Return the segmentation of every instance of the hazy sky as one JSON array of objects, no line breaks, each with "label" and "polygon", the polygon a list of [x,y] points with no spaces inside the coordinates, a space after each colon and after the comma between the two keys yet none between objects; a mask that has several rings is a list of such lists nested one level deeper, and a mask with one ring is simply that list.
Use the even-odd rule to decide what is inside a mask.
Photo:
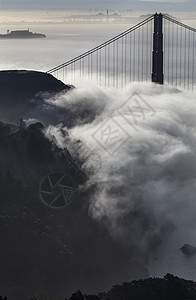
[{"label": "hazy sky", "polygon": [[176,10],[183,11],[181,10],[191,11],[196,13],[196,0],[166,0],[168,1],[160,0],[153,0],[155,1],[147,0],[142,1],[138,0],[99,0],[101,1],[93,0],[55,0],[57,1],[49,0],[0,0],[0,8],[3,9],[44,9],[48,10],[52,9],[57,10],[62,9],[103,9],[107,8],[112,9],[124,9],[143,10],[150,9],[154,11],[159,10]]}]

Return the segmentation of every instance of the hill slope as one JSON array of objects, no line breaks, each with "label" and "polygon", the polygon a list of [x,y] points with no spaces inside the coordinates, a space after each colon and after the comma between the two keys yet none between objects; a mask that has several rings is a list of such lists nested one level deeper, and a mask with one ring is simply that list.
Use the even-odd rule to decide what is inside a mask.
[{"label": "hill slope", "polygon": [[16,120],[21,117],[28,118],[31,114],[31,110],[38,109],[40,105],[43,105],[43,95],[49,95],[67,91],[71,89],[71,86],[65,84],[51,75],[43,72],[20,70],[11,70],[9,71],[0,71],[0,120],[6,122],[10,122],[12,123]]}]

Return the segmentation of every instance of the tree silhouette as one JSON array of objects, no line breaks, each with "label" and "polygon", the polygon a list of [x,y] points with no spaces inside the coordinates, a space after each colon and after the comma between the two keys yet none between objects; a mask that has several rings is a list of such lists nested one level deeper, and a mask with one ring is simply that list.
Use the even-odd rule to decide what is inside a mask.
[{"label": "tree silhouette", "polygon": [[173,275],[168,273],[162,278],[149,278],[142,280],[135,280],[129,283],[126,282],[121,285],[114,285],[110,291],[98,294],[101,300],[110,300],[108,299],[117,300],[147,300],[145,299],[152,300],[196,300],[196,283],[190,280],[186,280]]}]

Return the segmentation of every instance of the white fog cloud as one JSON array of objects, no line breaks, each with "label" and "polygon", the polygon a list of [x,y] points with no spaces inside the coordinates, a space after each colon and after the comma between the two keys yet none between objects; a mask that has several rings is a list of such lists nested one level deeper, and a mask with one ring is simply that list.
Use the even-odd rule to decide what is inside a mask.
[{"label": "white fog cloud", "polygon": [[[138,253],[150,253],[151,260],[148,267],[152,275],[162,275],[169,271],[181,276],[190,277],[189,264],[184,264],[184,258],[179,249],[185,243],[196,245],[195,233],[196,229],[195,213],[196,209],[195,195],[196,191],[196,109],[195,94],[189,93],[165,86],[150,84],[140,84],[134,83],[124,91],[105,90],[101,89],[94,90],[87,88],[81,91],[81,100],[78,96],[80,91],[75,90],[72,94],[58,99],[57,104],[63,106],[63,101],[66,108],[71,96],[73,103],[72,111],[78,107],[78,112],[81,113],[81,105],[84,109],[91,106],[92,112],[97,110],[97,104],[100,103],[102,107],[101,113],[91,122],[74,127],[68,131],[72,140],[79,139],[91,148],[100,158],[102,162],[90,177],[86,188],[95,186],[89,205],[89,212],[92,218],[106,225],[114,239],[138,248]],[[179,254],[176,264],[172,258],[175,251]],[[121,107],[125,99],[129,99],[127,105]],[[156,259],[154,264],[153,255],[156,251]],[[193,272],[191,278],[196,279]],[[88,158],[85,164],[88,168]],[[55,130],[50,127],[54,135]],[[128,107],[132,109],[131,115]]]}]

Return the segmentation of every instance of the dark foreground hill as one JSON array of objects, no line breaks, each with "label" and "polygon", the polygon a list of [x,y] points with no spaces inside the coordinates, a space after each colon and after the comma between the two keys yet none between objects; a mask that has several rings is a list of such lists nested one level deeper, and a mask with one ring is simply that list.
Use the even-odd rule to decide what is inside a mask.
[{"label": "dark foreground hill", "polygon": [[[115,282],[121,282],[123,277],[132,276],[139,278],[147,275],[144,261],[130,258],[135,249],[128,249],[121,245],[110,236],[104,225],[92,219],[89,213],[89,203],[92,191],[86,191],[82,188],[88,176],[80,170],[80,162],[74,161],[67,149],[59,149],[55,143],[45,137],[43,124],[39,123],[34,124],[29,127],[5,124],[1,121],[0,126],[0,239],[0,293],[7,295],[14,294],[13,290],[18,289],[24,291],[29,295],[45,299],[50,295],[54,298],[70,295],[77,287],[83,290],[88,290],[90,293],[108,288]],[[68,177],[62,178],[64,174],[68,174],[71,181],[66,181]],[[58,201],[53,200],[62,192],[63,197],[59,197]],[[15,295],[10,300],[22,300]],[[64,198],[69,202],[62,208]],[[133,275],[129,265],[133,266]],[[59,184],[53,186],[58,180]]]},{"label": "dark foreground hill", "polygon": [[[30,97],[34,96],[39,92],[59,92],[63,90],[67,90],[71,87],[69,85],[65,85],[63,82],[57,79],[50,74],[42,72],[35,71],[19,70],[10,70],[8,71],[0,71],[0,89],[2,97],[1,101],[13,101],[14,98],[16,102],[21,101],[21,102]],[[21,91],[24,93],[21,95]]]},{"label": "dark foreground hill", "polygon": [[0,120],[6,122],[10,122],[12,123],[21,117],[27,118],[31,116],[31,111],[37,108],[43,104],[43,98],[56,93],[65,92],[71,89],[71,86],[65,84],[51,75],[43,72],[20,70],[11,70],[9,71],[0,71]]},{"label": "dark foreground hill", "polygon": [[[25,294],[39,298],[47,299],[47,295],[54,297],[61,297],[70,295],[77,287],[83,290],[87,290],[91,293],[108,288],[115,282],[120,282],[125,278],[140,278],[146,276],[145,257],[136,259],[133,254],[137,249],[128,249],[112,238],[104,224],[93,219],[89,213],[89,208],[92,195],[92,191],[84,188],[87,176],[81,169],[82,162],[74,160],[66,147],[62,149],[58,148],[54,141],[48,139],[45,135],[45,125],[56,124],[62,119],[68,118],[73,123],[74,115],[67,110],[55,110],[55,106],[48,105],[44,100],[54,95],[68,92],[71,88],[48,74],[28,71],[5,71],[0,73],[0,293],[13,296],[10,300],[22,300],[17,291],[21,291]],[[26,127],[23,120],[33,118],[35,123]],[[43,124],[34,120],[42,121],[43,114],[48,116]],[[86,121],[86,113],[83,117]],[[75,143],[81,144],[80,140]],[[16,123],[19,118],[20,122]]]}]

